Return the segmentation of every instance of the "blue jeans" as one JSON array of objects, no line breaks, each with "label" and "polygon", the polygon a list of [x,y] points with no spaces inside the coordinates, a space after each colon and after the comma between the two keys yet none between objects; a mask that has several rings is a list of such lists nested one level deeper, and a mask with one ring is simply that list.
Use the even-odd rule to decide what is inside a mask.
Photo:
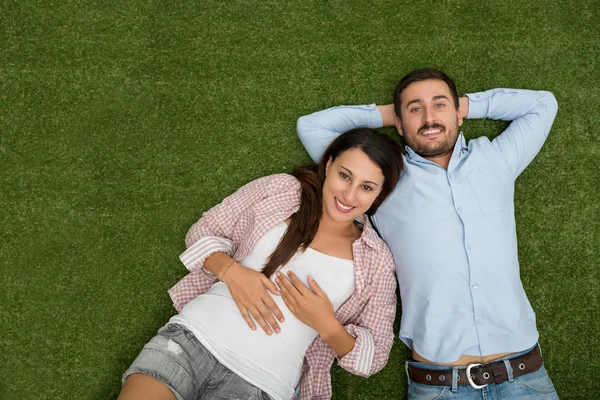
[{"label": "blue jeans", "polygon": [[[482,389],[476,389],[469,385],[459,385],[455,384],[451,386],[437,386],[420,384],[409,380],[408,400],[440,400],[444,399],[455,400],[558,400],[558,396],[544,366],[534,372],[518,377],[513,377],[510,365],[505,361],[510,379],[500,384],[490,384]],[[465,369],[465,367],[450,367],[417,362],[409,361],[405,364],[416,367],[437,370],[454,370]],[[505,357],[505,360],[511,359],[527,353],[532,349],[527,350]]]},{"label": "blue jeans", "polygon": [[168,324],[159,330],[157,335],[148,342],[123,376],[123,383],[132,373],[142,373],[158,380],[171,389],[178,400],[213,399],[269,400],[270,396],[258,388],[249,383],[219,363],[212,355],[196,338],[190,331],[176,324]]}]

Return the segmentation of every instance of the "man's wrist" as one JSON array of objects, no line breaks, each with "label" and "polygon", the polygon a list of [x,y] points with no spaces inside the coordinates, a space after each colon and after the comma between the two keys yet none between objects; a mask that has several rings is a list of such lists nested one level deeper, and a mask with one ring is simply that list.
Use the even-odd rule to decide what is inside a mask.
[{"label": "man's wrist", "polygon": [[459,111],[462,118],[467,118],[469,110],[469,98],[465,96],[459,98]]},{"label": "man's wrist", "polygon": [[396,126],[396,116],[394,106],[394,104],[389,104],[387,105],[378,105],[377,108],[381,116],[383,125],[385,127]]}]

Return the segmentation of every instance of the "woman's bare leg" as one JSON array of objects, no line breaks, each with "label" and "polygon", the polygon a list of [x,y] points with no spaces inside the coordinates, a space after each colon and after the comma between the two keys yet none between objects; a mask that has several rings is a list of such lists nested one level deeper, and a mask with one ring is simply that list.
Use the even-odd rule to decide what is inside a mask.
[{"label": "woman's bare leg", "polygon": [[142,373],[134,373],[127,377],[117,400],[177,400],[171,389],[161,382]]}]

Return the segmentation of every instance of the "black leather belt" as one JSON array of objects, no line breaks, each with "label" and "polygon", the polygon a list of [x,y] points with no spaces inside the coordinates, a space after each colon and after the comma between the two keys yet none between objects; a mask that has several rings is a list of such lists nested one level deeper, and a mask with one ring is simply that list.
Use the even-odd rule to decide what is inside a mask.
[{"label": "black leather belt", "polygon": [[[509,379],[505,363],[501,360],[485,364],[471,364],[464,368],[461,367],[458,371],[458,385],[470,385],[477,389],[481,389],[491,383],[499,384]],[[452,386],[452,367],[446,370],[440,370],[426,369],[408,365],[408,373],[411,380],[421,384],[439,386]],[[523,355],[508,360],[512,368],[514,378],[539,370],[543,363],[543,359],[540,353],[538,345],[533,350]]]}]

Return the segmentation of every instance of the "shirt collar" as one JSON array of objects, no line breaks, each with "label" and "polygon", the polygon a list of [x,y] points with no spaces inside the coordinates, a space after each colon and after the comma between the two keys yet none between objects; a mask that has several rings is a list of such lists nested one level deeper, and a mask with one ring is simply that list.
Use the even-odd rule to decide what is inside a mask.
[{"label": "shirt collar", "polygon": [[359,241],[364,241],[364,243],[375,250],[377,250],[380,248],[379,243],[380,239],[376,231],[373,227],[367,215],[364,214],[356,218],[356,222],[362,225],[362,231]]}]

